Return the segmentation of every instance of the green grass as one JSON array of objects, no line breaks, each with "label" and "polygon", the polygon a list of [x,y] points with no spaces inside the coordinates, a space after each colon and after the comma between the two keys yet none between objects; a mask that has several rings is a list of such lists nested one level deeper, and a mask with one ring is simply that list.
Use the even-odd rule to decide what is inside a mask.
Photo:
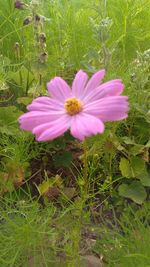
[{"label": "green grass", "polygon": [[[139,1],[132,1],[121,0],[117,2],[113,0],[107,1],[81,1],[50,1],[45,0],[39,2],[38,12],[48,18],[43,27],[43,31],[47,33],[47,48],[49,56],[47,67],[48,78],[63,72],[63,75],[66,79],[66,74],[75,71],[80,68],[85,68],[88,64],[98,68],[102,67],[104,63],[104,57],[108,56],[101,52],[99,57],[97,53],[101,51],[102,47],[106,47],[110,51],[112,60],[109,65],[111,70],[116,72],[121,70],[124,74],[123,68],[136,56],[136,50],[143,51],[149,48],[150,37],[149,30],[150,24],[149,19],[149,12],[150,2],[145,0]],[[11,59],[12,65],[15,58],[14,48],[15,42],[19,42],[21,46],[21,61],[22,63],[30,58],[31,64],[35,56],[32,48],[34,43],[32,24],[22,28],[24,18],[30,15],[30,11],[14,10],[12,1],[1,1],[1,25],[0,30],[1,46],[3,55]],[[108,17],[112,20],[110,30],[108,25],[100,26],[102,20]],[[95,29],[97,32],[95,37]],[[93,23],[90,22],[92,18]],[[107,37],[107,31],[109,32]]]},{"label": "green grass", "polygon": [[[12,197],[5,199],[5,203],[1,201],[0,235],[1,239],[0,246],[0,264],[5,267],[10,266],[31,266],[54,266],[80,266],[80,260],[79,255],[83,249],[89,249],[90,235],[92,232],[96,237],[96,243],[92,248],[92,253],[95,253],[104,259],[104,266],[119,267],[133,266],[142,267],[149,267],[149,251],[150,253],[149,236],[150,227],[149,224],[149,218],[150,210],[149,203],[145,204],[140,208],[128,206],[127,204],[119,219],[113,214],[111,219],[105,220],[100,225],[94,224],[89,221],[89,213],[85,210],[81,216],[81,201],[76,204],[71,204],[66,208],[58,213],[55,207],[51,203],[44,208],[34,201],[21,200],[20,194],[16,205]],[[81,229],[84,232],[86,228],[86,236],[81,238]]]},{"label": "green grass", "polygon": [[111,225],[110,229],[106,226],[100,230],[99,230],[101,238],[97,242],[95,249],[96,252],[101,252],[106,260],[107,262],[106,266],[115,267],[124,267],[128,266],[133,267],[133,266],[142,267],[146,267],[150,266],[149,255],[150,251],[149,236],[150,227],[149,222],[150,207],[149,204],[146,204],[135,212],[135,208],[128,207],[127,206],[120,219],[115,218],[116,225]]},{"label": "green grass", "polygon": [[47,204],[44,209],[38,202],[30,200],[30,192],[20,190],[20,193],[15,192],[5,197],[5,201],[1,201],[0,233],[0,264],[5,267],[16,266],[36,266],[40,267],[41,266],[79,266],[80,258],[79,254],[81,238],[81,233],[80,233],[84,223],[87,224],[89,219],[88,213],[83,214],[82,209],[82,200],[75,203],[71,203],[66,207],[56,211],[56,207],[52,204]]},{"label": "green grass", "polygon": [[[51,265],[48,266],[53,266],[52,262],[54,257],[53,247],[55,242],[56,236],[54,231],[51,225],[51,221],[55,211],[53,207],[49,207],[46,212],[46,210],[41,210],[35,202],[29,203],[20,200],[17,204],[17,207],[15,208],[7,206],[6,210],[1,209],[1,215],[0,232],[1,240],[0,244],[1,252],[0,262],[1,266],[30,266],[31,263],[33,267],[34,266],[42,266],[43,262],[47,267],[51,261]],[[45,263],[46,259],[45,259],[48,255],[47,263]]]},{"label": "green grass", "polygon": [[[0,150],[0,266],[5,267],[51,267],[78,267],[80,263],[80,255],[94,254],[99,257],[104,256],[104,267],[150,267],[149,255],[150,251],[149,238],[150,227],[149,222],[150,209],[148,204],[150,183],[149,154],[149,137],[150,119],[149,115],[150,61],[150,0],[70,0],[42,0],[33,8],[22,10],[15,10],[13,0],[0,0]],[[47,94],[46,83],[55,75],[63,77],[70,85],[77,70],[84,69],[90,76],[101,68],[105,68],[107,72],[105,80],[121,78],[125,84],[124,94],[129,96],[130,108],[128,120],[114,123],[108,123],[104,134],[87,139],[87,163],[88,181],[84,181],[86,173],[83,167],[84,157],[82,151],[82,144],[73,141],[68,134],[56,140],[46,143],[35,143],[33,136],[20,130],[17,121],[21,113],[26,111],[26,106],[35,97]],[[28,16],[32,16],[34,12],[45,17],[45,21],[36,27],[35,22],[23,27],[23,22]],[[46,47],[39,48],[36,36],[38,30],[46,34]],[[106,215],[113,207],[117,216],[110,214],[115,224],[106,223]],[[59,197],[52,199],[48,196],[50,188],[59,190]],[[43,51],[47,51],[48,57],[46,62],[39,62],[39,56]],[[93,230],[97,245],[92,245]],[[39,191],[39,182],[43,186],[44,194]],[[126,206],[125,198],[130,198],[130,202]],[[131,200],[136,202],[142,206],[135,205]],[[121,191],[120,186],[128,190]],[[25,0],[26,5],[32,1]]]}]

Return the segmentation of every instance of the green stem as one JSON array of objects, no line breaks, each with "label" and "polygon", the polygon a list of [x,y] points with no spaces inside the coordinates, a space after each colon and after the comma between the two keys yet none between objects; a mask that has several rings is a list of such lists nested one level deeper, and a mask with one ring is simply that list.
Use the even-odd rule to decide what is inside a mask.
[{"label": "green stem", "polygon": [[84,164],[83,167],[83,174],[84,186],[85,190],[84,191],[86,196],[87,196],[88,190],[88,147],[86,141],[84,141],[83,144],[83,150],[84,154],[83,163]]}]

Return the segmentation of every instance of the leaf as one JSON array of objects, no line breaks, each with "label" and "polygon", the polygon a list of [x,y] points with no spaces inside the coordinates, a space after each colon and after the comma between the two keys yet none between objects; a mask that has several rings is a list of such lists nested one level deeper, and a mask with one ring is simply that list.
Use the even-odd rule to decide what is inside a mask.
[{"label": "leaf", "polygon": [[134,145],[135,143],[132,139],[126,136],[125,135],[122,139],[125,144],[130,145]]},{"label": "leaf", "polygon": [[134,122],[135,124],[135,129],[137,133],[140,137],[144,137],[149,136],[149,130],[150,126],[149,126],[150,124],[144,119],[146,118],[137,118],[137,120],[136,118]]},{"label": "leaf", "polygon": [[120,185],[118,189],[119,193],[119,195],[130,199],[134,201],[134,202],[138,204],[142,204],[146,198],[147,195],[143,185],[142,185],[140,181],[136,181],[132,182],[130,185],[124,184]]},{"label": "leaf", "polygon": [[63,187],[63,182],[60,176],[58,175],[57,175],[54,177],[48,178],[42,182],[42,183],[37,186],[37,188],[40,194],[40,195],[44,196],[42,195],[48,195],[51,190],[52,192],[54,188],[54,191],[58,191],[60,190],[58,189]]},{"label": "leaf", "polygon": [[131,160],[131,165],[133,172],[134,175],[133,176],[138,178],[143,172],[146,168],[145,162],[142,158],[138,157],[132,157]]},{"label": "leaf", "polygon": [[133,177],[132,170],[131,169],[130,162],[125,158],[121,158],[119,166],[119,168],[123,177],[127,177],[128,178]]},{"label": "leaf", "polygon": [[63,154],[56,154],[54,157],[55,166],[58,167],[62,166],[65,167],[69,167],[71,165],[72,159],[72,153],[68,151],[64,151]]},{"label": "leaf", "polygon": [[147,167],[145,162],[143,158],[137,157],[135,157],[131,159],[131,165],[133,170],[134,176],[135,177],[139,179],[140,179],[141,183],[145,186],[150,186],[150,176],[147,170]]},{"label": "leaf", "polygon": [[142,153],[145,147],[144,145],[136,144],[134,146],[130,148],[129,152],[134,156],[138,155],[138,154]]},{"label": "leaf", "polygon": [[139,178],[143,186],[145,186],[150,187],[150,175],[146,170],[145,172],[141,174]]},{"label": "leaf", "polygon": [[56,175],[56,176],[51,178],[52,184],[58,187],[59,188],[63,188],[63,181],[60,175]]},{"label": "leaf", "polygon": [[139,157],[132,157],[129,163],[129,161],[127,159],[123,158],[122,157],[120,163],[119,168],[121,171],[123,177],[130,178],[136,178],[141,180],[142,185],[146,186],[150,186],[150,178],[147,169],[144,159],[143,159]]},{"label": "leaf", "polygon": [[39,184],[38,187],[37,186],[39,192],[41,196],[47,193],[50,187],[52,186],[51,183],[50,179],[43,181],[42,184]]}]

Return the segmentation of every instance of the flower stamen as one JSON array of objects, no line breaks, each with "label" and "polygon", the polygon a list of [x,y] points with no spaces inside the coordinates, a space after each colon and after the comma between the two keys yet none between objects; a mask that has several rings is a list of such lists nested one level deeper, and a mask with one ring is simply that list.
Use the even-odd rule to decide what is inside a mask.
[{"label": "flower stamen", "polygon": [[78,113],[82,110],[82,103],[77,99],[73,97],[74,98],[70,98],[66,100],[64,106],[68,114],[72,116]]}]

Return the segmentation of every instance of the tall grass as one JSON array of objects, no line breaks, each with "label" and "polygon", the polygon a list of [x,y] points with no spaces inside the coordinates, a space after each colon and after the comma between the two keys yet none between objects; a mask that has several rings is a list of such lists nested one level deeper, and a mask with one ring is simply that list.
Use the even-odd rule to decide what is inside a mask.
[{"label": "tall grass", "polygon": [[99,230],[101,237],[97,242],[95,249],[96,252],[102,253],[107,262],[106,266],[115,267],[128,267],[126,266],[133,267],[135,266],[140,267],[146,267],[150,266],[149,253],[150,253],[149,234],[150,229],[149,220],[150,208],[149,204],[145,204],[144,206],[136,211],[135,212],[135,208],[131,208],[130,206],[127,206],[122,215],[120,219],[121,220],[115,219],[116,225],[111,224],[111,228],[109,230],[108,226],[102,227],[102,230]]},{"label": "tall grass", "polygon": [[[92,64],[99,69],[104,62],[97,58],[102,46],[101,41],[94,37],[94,27],[91,23],[92,18],[95,24],[100,25],[102,19],[109,17],[112,21],[111,27],[109,31],[109,37],[105,45],[106,47],[110,49],[111,57],[110,71],[114,72],[121,71],[123,75],[124,72],[122,68],[123,67],[127,68],[128,63],[136,56],[136,50],[143,51],[149,48],[150,37],[149,30],[150,26],[149,17],[149,12],[150,2],[145,0],[139,1],[130,0],[130,1],[123,0],[113,1],[115,0],[105,1],[58,1],[59,0],[51,1],[43,0],[39,2],[38,12],[42,15],[49,19],[44,23],[44,30],[47,35],[47,48],[49,56],[47,64],[47,74],[49,78],[57,74],[68,75],[80,68],[86,68],[86,65],[90,64],[92,69]],[[14,46],[16,42],[19,42],[21,46],[21,62],[28,60],[32,62],[34,59],[33,43],[34,45],[32,24],[23,28],[23,21],[30,13],[30,11],[24,10],[23,11],[14,9],[12,1],[0,1],[1,7],[0,29],[1,49],[2,54],[11,59],[11,63],[13,64],[15,59],[14,50]],[[100,27],[99,32],[103,30]],[[107,26],[105,30],[107,31]]]}]

